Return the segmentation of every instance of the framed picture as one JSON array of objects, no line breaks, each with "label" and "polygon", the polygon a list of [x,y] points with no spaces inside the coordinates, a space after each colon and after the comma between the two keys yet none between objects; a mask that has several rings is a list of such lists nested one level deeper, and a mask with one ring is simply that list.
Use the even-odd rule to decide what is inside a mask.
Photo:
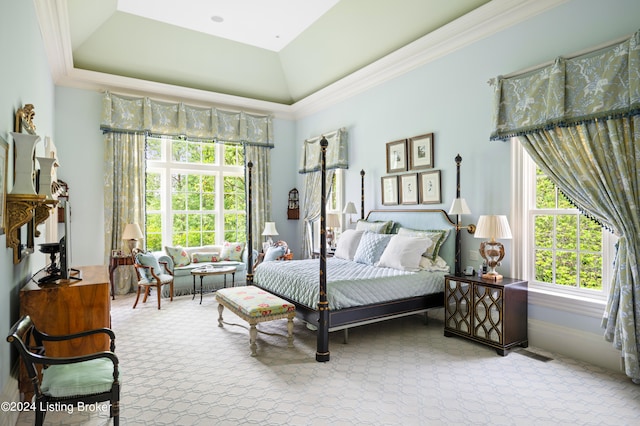
[{"label": "framed picture", "polygon": [[433,157],[433,149],[434,137],[432,133],[422,135],[413,137],[409,139],[409,162],[410,160],[409,170],[433,168],[434,164]]},{"label": "framed picture", "polygon": [[400,204],[418,204],[418,174],[410,174],[406,175],[400,175]]},{"label": "framed picture", "polygon": [[398,176],[386,176],[381,178],[381,187],[382,201],[382,205],[398,205]]},{"label": "framed picture", "polygon": [[387,143],[386,146],[387,173],[391,173],[398,172],[407,171],[407,139]]},{"label": "framed picture", "polygon": [[441,203],[440,170],[436,170],[432,171],[419,173],[420,189],[420,204],[426,204]]},{"label": "framed picture", "polygon": [[8,154],[8,143],[0,136],[0,235],[5,234],[5,220],[6,204],[7,182]]}]

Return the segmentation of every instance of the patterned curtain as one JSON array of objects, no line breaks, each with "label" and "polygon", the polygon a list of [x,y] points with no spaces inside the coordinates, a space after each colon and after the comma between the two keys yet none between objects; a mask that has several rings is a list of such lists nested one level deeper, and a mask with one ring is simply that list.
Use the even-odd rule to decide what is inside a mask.
[{"label": "patterned curtain", "polygon": [[[305,174],[305,179],[302,204],[303,208],[303,248],[302,259],[312,258],[313,248],[313,223],[320,219],[321,201],[321,171]],[[331,184],[335,170],[326,170],[326,188],[327,192],[326,197],[328,200],[331,190]]]},{"label": "patterned curtain", "polygon": [[[139,223],[144,230],[144,152],[145,146],[144,135],[148,134],[185,137],[192,140],[213,140],[220,143],[242,144],[246,147],[245,158],[254,161],[254,216],[256,220],[250,225],[254,231],[261,226],[270,214],[271,191],[269,183],[269,158],[268,149],[273,148],[272,116],[185,105],[181,103],[162,102],[146,98],[119,96],[106,91],[103,98],[101,128],[105,133],[106,148],[105,153],[105,260],[109,258],[112,249],[122,249],[121,233],[127,223]],[[118,287],[115,293],[125,293],[129,291],[135,273],[132,269],[120,278],[116,277]],[[117,268],[118,271],[131,268]]]},{"label": "patterned curtain", "polygon": [[308,139],[304,141],[300,163],[299,173],[306,174],[302,201],[303,213],[303,249],[302,258],[311,258],[313,251],[313,223],[320,219],[321,197],[321,157],[320,140],[325,137],[328,143],[326,153],[326,180],[327,200],[330,194],[333,177],[336,168],[348,168],[348,156],[347,131],[343,128]]},{"label": "patterned curtain", "polygon": [[255,115],[242,112],[225,111],[214,108],[207,108],[191,106],[180,103],[159,102],[148,98],[137,98],[120,96],[106,92],[103,98],[103,108],[101,126],[102,131],[117,132],[146,132],[152,134],[172,136],[183,136],[193,140],[202,139],[220,142],[247,143],[254,145],[273,147],[272,128],[272,116]]},{"label": "patterned curtain", "polygon": [[640,278],[637,260],[640,255],[640,214],[638,207],[640,192],[640,71],[640,31],[627,40],[585,55],[569,59],[559,58],[551,65],[527,74],[496,80],[495,117],[492,139],[504,139],[517,136],[536,163],[579,209],[617,234],[619,238],[612,285],[602,323],[607,340],[620,350],[626,374],[640,384]]},{"label": "patterned curtain", "polygon": [[251,145],[245,145],[245,167],[250,160],[253,164],[252,173],[252,183],[253,187],[252,196],[252,224],[253,248],[259,251],[262,251],[262,231],[264,228],[264,223],[271,220],[271,185],[269,185],[270,167],[270,149],[261,146]]},{"label": "patterned curtain", "polygon": [[[105,264],[108,264],[111,250],[121,250],[126,253],[128,249],[124,244],[121,236],[127,223],[138,223],[144,230],[144,158],[145,138],[144,134],[126,133],[106,133],[105,138],[105,169],[104,180],[105,230]],[[114,272],[115,294],[125,294],[134,289],[136,282],[136,275],[132,266],[125,268],[117,268]]]}]

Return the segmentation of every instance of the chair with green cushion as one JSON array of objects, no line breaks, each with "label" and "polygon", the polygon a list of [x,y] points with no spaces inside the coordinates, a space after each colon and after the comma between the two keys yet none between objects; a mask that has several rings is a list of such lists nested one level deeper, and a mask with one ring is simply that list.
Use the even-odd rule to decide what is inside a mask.
[{"label": "chair with green cushion", "polygon": [[[112,330],[105,328],[86,331],[69,335],[52,336],[37,330],[28,314],[13,325],[7,339],[18,351],[34,389],[35,425],[42,425],[47,411],[51,404],[66,404],[77,406],[80,402],[86,405],[108,401],[110,405],[110,415],[115,426],[119,425],[119,407],[120,391],[118,359],[114,352],[115,348],[115,335]],[[75,357],[46,357],[44,342],[51,341],[64,341],[96,334],[106,334],[110,340],[110,350]],[[41,381],[37,366],[42,368]]]},{"label": "chair with green cushion", "polygon": [[[163,285],[169,285],[170,290],[169,293],[171,302],[173,300],[174,288],[174,278],[172,273],[169,269],[166,262],[159,262],[157,258],[151,253],[146,253],[139,251],[133,252],[134,264],[138,280],[137,289],[137,295],[133,307],[135,309],[138,303],[141,291],[144,287],[144,294],[143,303],[145,303],[152,287],[156,287],[158,308],[161,309],[161,290]],[[159,265],[162,264],[164,269]]]}]

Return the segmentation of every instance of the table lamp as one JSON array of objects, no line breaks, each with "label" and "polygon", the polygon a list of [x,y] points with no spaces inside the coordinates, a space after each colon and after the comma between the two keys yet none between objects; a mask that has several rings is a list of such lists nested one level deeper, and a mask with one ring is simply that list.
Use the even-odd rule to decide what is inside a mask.
[{"label": "table lamp", "polygon": [[141,229],[137,223],[127,224],[122,235],[122,239],[127,241],[131,254],[137,246],[137,240],[144,238],[144,236]]},{"label": "table lamp", "polygon": [[495,239],[511,239],[512,236],[506,215],[481,215],[477,223],[475,235],[476,238],[487,238],[490,240],[481,243],[479,251],[481,255],[486,262],[489,269],[487,273],[482,275],[482,278],[491,279],[495,281],[501,281],[503,276],[496,272],[495,267],[499,265],[505,254],[503,245]]},{"label": "table lamp", "polygon": [[335,236],[334,229],[340,227],[340,220],[338,214],[332,213],[327,215],[326,221],[327,235],[327,243],[329,247],[333,248],[335,244]]},{"label": "table lamp", "polygon": [[275,222],[265,222],[265,227],[262,233],[262,235],[267,237],[267,242],[269,246],[273,246],[273,241],[272,236],[276,236],[279,235],[278,231],[277,231],[275,226]]}]

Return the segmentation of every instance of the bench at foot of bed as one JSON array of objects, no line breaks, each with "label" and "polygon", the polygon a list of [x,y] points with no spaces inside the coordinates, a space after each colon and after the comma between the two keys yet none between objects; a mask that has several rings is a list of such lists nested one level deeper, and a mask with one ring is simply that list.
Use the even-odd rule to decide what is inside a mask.
[{"label": "bench at foot of bed", "polygon": [[249,324],[251,356],[256,356],[256,340],[258,332],[270,335],[274,334],[264,332],[257,329],[256,326],[258,323],[270,321],[278,319],[287,319],[287,332],[288,346],[293,347],[293,319],[295,316],[295,306],[292,304],[266,291],[254,286],[236,287],[219,289],[216,293],[216,298],[219,304],[218,309],[219,313],[218,326],[223,328],[224,324],[233,325],[239,325],[223,321],[223,311],[225,307],[244,320]]}]

